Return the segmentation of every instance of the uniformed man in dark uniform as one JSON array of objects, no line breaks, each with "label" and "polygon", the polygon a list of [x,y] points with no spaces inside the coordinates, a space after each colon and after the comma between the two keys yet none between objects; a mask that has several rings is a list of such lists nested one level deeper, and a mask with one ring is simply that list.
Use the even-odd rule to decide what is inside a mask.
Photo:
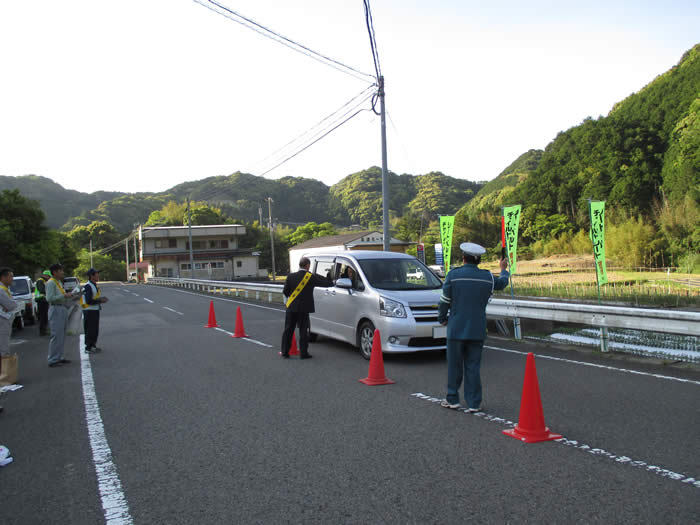
[{"label": "uniformed man in dark uniform", "polygon": [[283,291],[284,296],[288,298],[286,304],[285,326],[282,339],[281,354],[283,358],[288,358],[293,334],[296,326],[299,325],[299,343],[300,359],[307,359],[313,357],[308,352],[308,346],[310,325],[309,314],[315,311],[314,307],[313,288],[318,287],[329,287],[334,285],[332,279],[315,274],[309,273],[310,261],[307,257],[302,257],[299,262],[300,270],[294,273],[290,273],[286,279]]},{"label": "uniformed man in dark uniform", "polygon": [[51,274],[49,270],[45,270],[36,282],[35,289],[35,297],[37,305],[39,324],[39,328],[40,336],[45,336],[49,335],[48,324],[48,312],[49,306],[46,297],[46,282],[51,278]]},{"label": "uniformed man in dark uniform", "polygon": [[490,271],[477,268],[485,248],[475,243],[463,243],[459,246],[463,253],[464,265],[449,272],[444,283],[439,305],[438,320],[442,325],[447,325],[447,351],[448,375],[446,400],[441,403],[443,407],[455,409],[460,408],[459,395],[459,388],[464,377],[464,396],[470,413],[482,410],[482,389],[480,377],[480,363],[484,340],[486,336],[486,306],[494,290],[504,289],[509,281],[506,258],[500,261],[500,276],[496,278]]}]

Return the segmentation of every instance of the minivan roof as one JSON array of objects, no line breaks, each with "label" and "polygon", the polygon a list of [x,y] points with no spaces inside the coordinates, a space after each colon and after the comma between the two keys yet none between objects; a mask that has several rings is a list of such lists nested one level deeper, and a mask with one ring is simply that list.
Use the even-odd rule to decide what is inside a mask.
[{"label": "minivan roof", "polygon": [[304,255],[307,257],[327,257],[331,256],[335,257],[350,256],[358,260],[369,259],[385,259],[389,258],[404,259],[415,259],[415,257],[404,253],[368,250],[336,250],[338,251],[318,252],[312,253]]}]

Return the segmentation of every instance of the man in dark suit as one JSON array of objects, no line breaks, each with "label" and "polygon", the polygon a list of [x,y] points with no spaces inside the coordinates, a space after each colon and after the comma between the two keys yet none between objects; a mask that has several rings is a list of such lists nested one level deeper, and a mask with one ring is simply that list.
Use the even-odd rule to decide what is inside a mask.
[{"label": "man in dark suit", "polygon": [[310,261],[307,257],[302,257],[299,262],[300,270],[287,276],[282,294],[287,298],[286,307],[285,326],[282,339],[281,354],[283,358],[288,358],[293,334],[298,324],[300,334],[299,341],[300,359],[307,359],[313,357],[308,352],[308,344],[310,324],[309,314],[315,312],[313,293],[314,287],[329,287],[334,285],[332,279],[315,274],[309,273]]}]

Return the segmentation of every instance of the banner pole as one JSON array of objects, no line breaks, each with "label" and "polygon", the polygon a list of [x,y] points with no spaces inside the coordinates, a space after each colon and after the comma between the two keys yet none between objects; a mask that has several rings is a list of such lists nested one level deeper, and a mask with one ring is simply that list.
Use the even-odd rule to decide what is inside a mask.
[{"label": "banner pole", "polygon": [[[517,341],[522,339],[520,320],[517,316],[513,318],[514,330],[514,337]],[[508,266],[510,270],[511,264],[510,251],[507,239],[504,233],[502,233],[502,239],[505,243],[504,249],[505,247],[506,254],[508,261]],[[514,288],[513,273],[509,271],[509,277],[510,291],[511,299],[514,300]],[[502,228],[505,228],[505,209],[506,208],[502,207]]]},{"label": "banner pole", "polygon": [[[607,327],[601,325],[600,334],[600,346],[601,352],[606,353],[608,352],[608,334]],[[598,300],[598,304],[602,305],[600,287],[600,282],[597,262],[595,259],[595,253],[594,256],[594,263],[596,278]],[[591,203],[592,205],[592,200],[588,198],[589,208],[589,215],[591,222],[591,230],[593,227],[593,217]]]}]

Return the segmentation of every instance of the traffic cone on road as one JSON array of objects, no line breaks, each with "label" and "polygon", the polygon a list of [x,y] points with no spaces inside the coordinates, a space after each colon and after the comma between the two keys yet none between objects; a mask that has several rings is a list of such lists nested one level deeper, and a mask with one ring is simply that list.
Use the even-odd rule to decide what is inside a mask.
[{"label": "traffic cone on road", "polygon": [[386,377],[384,368],[381,344],[381,338],[379,330],[375,329],[370,359],[368,377],[363,379],[359,379],[359,381],[367,385],[371,386],[389,384],[393,384],[394,382]]},{"label": "traffic cone on road", "polygon": [[293,332],[291,346],[289,353],[289,356],[298,356],[299,352],[295,335]]},{"label": "traffic cone on road", "polygon": [[[299,352],[294,332],[292,336],[291,347],[288,354],[290,357],[299,355]],[[282,355],[282,352],[278,352],[279,355]]]},{"label": "traffic cone on road", "polygon": [[545,425],[539,389],[534,356],[532,353],[528,353],[520,408],[519,420],[516,426],[512,429],[504,430],[504,434],[527,443],[532,443],[542,441],[555,440],[561,438],[561,435],[552,433]]},{"label": "traffic cone on road", "polygon": [[217,323],[214,308],[213,301],[214,300],[210,301],[209,316],[207,325],[205,325],[205,327],[210,328],[214,328],[219,326]]},{"label": "traffic cone on road", "polygon": [[242,316],[240,306],[236,308],[237,310],[234,334],[233,333],[232,337],[239,338],[244,338],[249,336],[245,333]]}]

